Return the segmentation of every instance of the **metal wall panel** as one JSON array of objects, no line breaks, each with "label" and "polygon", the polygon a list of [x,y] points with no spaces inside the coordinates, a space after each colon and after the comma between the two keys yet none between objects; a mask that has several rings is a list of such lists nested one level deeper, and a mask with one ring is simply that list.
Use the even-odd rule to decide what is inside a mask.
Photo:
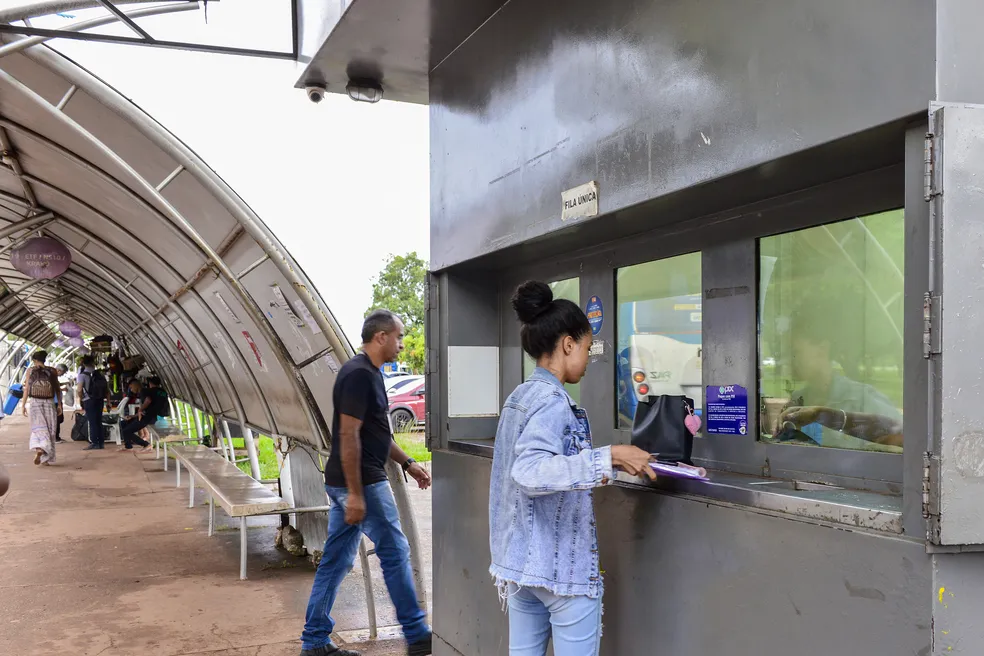
[{"label": "metal wall panel", "polygon": [[[650,492],[613,488],[595,492],[601,562],[606,574],[602,654],[726,654],[730,656],[821,656],[857,654],[930,654],[933,572],[930,558],[920,543],[845,530],[838,530],[732,507],[722,507]],[[434,525],[435,633],[461,654],[475,656],[504,654],[509,627],[488,574],[488,491],[491,459],[446,452],[435,453],[434,517],[443,519]],[[971,609],[980,607],[968,602],[965,618],[969,623]]]},{"label": "metal wall panel", "polygon": [[[204,192],[200,183],[187,172],[182,172],[163,189],[162,194],[175,209],[192,222],[198,232],[212,248],[217,250],[232,231],[240,227],[230,213],[212,196]],[[148,179],[158,184],[173,171],[174,167],[159,179],[152,177]]]},{"label": "metal wall panel", "polygon": [[[289,281],[283,276],[272,262],[267,261],[242,279],[242,283],[267,317],[274,329],[286,346],[295,363],[300,363],[324,351],[329,345],[327,338],[317,327],[310,318],[298,305],[298,297]],[[281,307],[281,302],[272,286],[277,287],[289,307],[289,311]]]},{"label": "metal wall panel", "polygon": [[98,120],[99,115],[106,110],[103,105],[83,91],[76,91],[63,109],[66,115],[86,126],[88,131],[111,147],[136,169],[139,173],[156,185],[166,178],[177,167],[177,161],[156,147],[133,126],[128,124],[119,124],[109,125]]},{"label": "metal wall panel", "polygon": [[[214,292],[218,291],[231,303],[229,287],[222,281],[208,276],[196,287],[205,301],[209,305],[232,338],[232,343],[240,350],[250,369],[256,377],[276,419],[280,434],[314,439],[300,400],[293,391],[288,375],[280,366],[271,346],[251,319],[242,308],[236,308],[236,314],[240,323],[235,323],[214,296]],[[266,416],[258,399],[252,393],[252,385],[242,372],[238,360],[226,361],[226,367],[237,372],[234,376],[237,388],[245,404],[247,399],[252,399],[248,408],[249,421],[266,428]],[[211,323],[199,309],[192,316],[204,326]],[[247,333],[258,351],[257,357],[243,332]],[[191,315],[191,304],[188,309]]]},{"label": "metal wall panel", "polygon": [[438,269],[560,229],[561,191],[590,180],[599,180],[602,215],[922,111],[934,93],[934,4],[920,0],[830,0],[763,0],[752,7],[727,0],[619,0],[603,3],[577,0],[561,10],[546,0],[508,3],[431,73],[432,268]]},{"label": "metal wall panel", "polygon": [[984,167],[984,106],[947,104],[935,112],[935,147],[933,192],[935,196],[934,228],[942,274],[932,290],[941,296],[942,318],[937,328],[942,336],[940,442],[937,453],[939,473],[938,479],[938,534],[933,538],[943,545],[984,544],[984,512],[980,500],[984,494],[984,409],[981,404],[980,336],[984,331],[984,313],[981,308],[984,290],[979,273],[984,242],[984,228],[980,220],[984,207],[984,190],[978,182]]}]

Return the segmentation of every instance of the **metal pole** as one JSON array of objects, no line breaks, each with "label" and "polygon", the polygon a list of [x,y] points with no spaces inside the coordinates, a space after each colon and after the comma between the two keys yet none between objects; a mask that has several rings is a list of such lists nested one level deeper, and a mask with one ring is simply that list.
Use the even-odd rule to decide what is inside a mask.
[{"label": "metal pole", "polygon": [[227,440],[230,457],[230,462],[235,462],[235,450],[233,440],[230,429],[228,423],[229,422],[222,418],[221,423],[223,432],[226,440]]},{"label": "metal pole", "polygon": [[[98,7],[100,0],[34,0],[36,1],[23,3],[19,6],[7,7],[0,11],[0,22],[10,22],[70,11]],[[150,3],[158,0],[127,0],[128,3]]]},{"label": "metal pole", "polygon": [[189,436],[193,425],[190,414],[190,403],[184,401],[183,408],[185,423],[187,427]]},{"label": "metal pole", "polygon": [[194,419],[198,437],[200,443],[205,444],[205,434],[203,428],[203,424],[201,420],[200,411],[196,408],[192,408],[192,412]]},{"label": "metal pole", "polygon": [[370,639],[376,639],[377,635],[377,620],[372,580],[367,550],[364,537],[360,535],[359,552],[360,562],[362,570],[366,595],[366,600],[370,634],[369,635]]},{"label": "metal pole", "polygon": [[387,459],[386,472],[393,491],[404,534],[408,540],[410,548],[410,555],[419,606],[426,611],[428,607],[423,572],[424,572],[419,543],[419,533],[416,522],[416,518],[412,507],[401,467],[393,459]]},{"label": "metal pole", "polygon": [[246,517],[242,516],[240,519],[240,545],[241,549],[240,568],[240,580],[247,580],[247,549],[248,545],[247,536],[247,524]]},{"label": "metal pole", "polygon": [[254,476],[258,481],[262,477],[260,473],[260,466],[258,460],[258,451],[256,446],[252,429],[243,424],[243,435],[248,457],[252,471],[257,472]]}]

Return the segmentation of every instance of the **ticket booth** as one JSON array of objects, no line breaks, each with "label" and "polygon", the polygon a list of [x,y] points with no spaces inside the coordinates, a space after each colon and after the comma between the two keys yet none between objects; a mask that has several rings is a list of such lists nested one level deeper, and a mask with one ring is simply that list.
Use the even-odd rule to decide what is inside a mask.
[{"label": "ticket booth", "polygon": [[[431,134],[431,278],[428,291],[428,441],[434,452],[434,625],[438,655],[506,654],[507,621],[489,577],[488,484],[499,407],[530,370],[509,300],[518,283],[539,278],[587,311],[595,334],[588,372],[570,394],[589,413],[596,445],[626,443],[638,401],[650,394],[688,394],[704,419],[693,453],[712,480],[643,482],[626,476],[594,496],[605,582],[603,654],[753,655],[980,654],[984,649],[984,503],[984,405],[981,401],[984,276],[984,75],[976,50],[984,6],[969,1],[695,2],[491,2],[454,10],[429,2],[429,21],[389,19],[382,0],[355,0],[341,17],[304,74],[324,73],[330,86],[347,65],[374,63],[386,98],[429,103]],[[351,51],[356,35],[369,44],[387,34],[388,52]]]}]

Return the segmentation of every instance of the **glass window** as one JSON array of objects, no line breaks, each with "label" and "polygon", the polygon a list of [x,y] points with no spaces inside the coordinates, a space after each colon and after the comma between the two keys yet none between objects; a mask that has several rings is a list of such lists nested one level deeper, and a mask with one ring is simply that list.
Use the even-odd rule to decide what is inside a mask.
[{"label": "glass window", "polygon": [[624,429],[631,428],[638,401],[649,395],[686,395],[694,400],[697,414],[701,414],[702,404],[701,328],[702,320],[701,257],[699,252],[618,269],[617,274],[617,426]]},{"label": "glass window", "polygon": [[[553,292],[555,299],[566,299],[580,306],[580,300],[579,278],[571,278],[565,280],[557,281],[549,284]],[[534,360],[527,354],[523,351],[523,377],[525,381],[532,373],[536,365]],[[579,384],[566,384],[565,387],[574,402],[580,405],[580,385]]]},{"label": "glass window", "polygon": [[775,442],[862,450],[901,451],[902,433],[904,220],[902,209],[760,239],[759,321],[760,419],[761,439]]}]

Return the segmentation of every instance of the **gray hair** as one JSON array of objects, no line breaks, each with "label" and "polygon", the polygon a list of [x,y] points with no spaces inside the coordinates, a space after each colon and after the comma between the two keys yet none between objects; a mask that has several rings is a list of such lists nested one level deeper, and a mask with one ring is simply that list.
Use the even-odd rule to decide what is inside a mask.
[{"label": "gray hair", "polygon": [[389,332],[393,330],[400,319],[395,313],[385,309],[377,309],[370,313],[365,319],[362,330],[362,338],[363,344],[367,344],[372,341],[375,335],[381,332]]}]

